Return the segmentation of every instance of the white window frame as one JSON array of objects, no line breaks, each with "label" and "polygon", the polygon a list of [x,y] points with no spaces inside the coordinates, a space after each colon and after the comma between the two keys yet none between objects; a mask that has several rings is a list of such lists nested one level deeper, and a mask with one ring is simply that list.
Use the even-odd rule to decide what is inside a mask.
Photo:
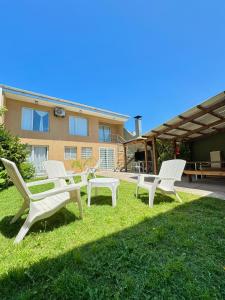
[{"label": "white window frame", "polygon": [[[76,136],[80,136],[84,137],[89,136],[89,122],[87,118],[76,116],[69,116],[69,135]],[[75,121],[75,123],[79,121],[77,120],[85,120],[86,122],[86,132],[85,134],[77,133],[76,130],[76,126],[75,124],[75,128],[71,128],[71,120],[74,119]],[[75,131],[75,133],[72,132]]]},{"label": "white window frame", "polygon": [[115,148],[109,147],[100,147],[99,150],[99,165],[100,169],[102,169],[101,166],[101,158],[100,153],[101,149],[109,149],[113,150],[114,161],[114,165],[113,169],[108,168],[104,170],[111,170],[116,169],[117,165],[117,151],[116,153]]},{"label": "white window frame", "polygon": [[[88,159],[93,158],[93,148],[92,147],[84,146],[85,147],[81,147],[81,159]],[[89,157],[86,156],[86,152],[84,156],[83,154],[83,149],[91,149],[91,156]]]},{"label": "white window frame", "polygon": [[[49,112],[49,111],[42,110],[38,109],[34,109],[29,107],[22,107],[21,114],[21,129],[25,131],[40,132],[44,133],[49,132],[50,123]],[[44,112],[48,114],[48,130],[46,131],[42,130],[44,131],[38,130],[34,130],[34,115],[33,117],[34,111]],[[24,118],[23,120],[24,113],[22,113],[26,110],[28,110],[32,112],[31,121],[32,125],[32,129],[27,129],[23,128],[23,122]]]},{"label": "white window frame", "polygon": [[[77,158],[77,147],[75,146],[65,146],[64,149],[64,159],[67,160],[76,160]],[[71,153],[70,151],[70,156],[68,159],[66,156],[66,148],[72,149],[71,148],[75,149],[75,154],[74,152],[75,156],[74,159],[72,156],[71,158]]]},{"label": "white window frame", "polygon": [[109,130],[110,134],[109,136],[109,140],[106,140],[105,136],[104,135],[104,140],[102,140],[100,139],[100,135],[98,131],[99,138],[99,142],[104,143],[110,143],[112,140],[111,135],[112,137],[112,131],[110,126],[109,125],[99,124],[99,132],[101,127],[102,129],[103,127],[103,131],[104,133],[104,128],[110,129]]},{"label": "white window frame", "polygon": [[[31,152],[30,158],[27,158],[27,161],[32,163],[33,161],[34,163],[34,148],[38,148],[40,147],[47,148],[46,156],[46,160],[50,159],[49,158],[49,146],[47,145],[29,145],[31,144],[27,145],[31,148],[30,154]],[[46,173],[43,169],[43,172],[39,173],[36,173],[36,169],[35,171],[35,175],[39,176],[44,175],[46,175]]]}]

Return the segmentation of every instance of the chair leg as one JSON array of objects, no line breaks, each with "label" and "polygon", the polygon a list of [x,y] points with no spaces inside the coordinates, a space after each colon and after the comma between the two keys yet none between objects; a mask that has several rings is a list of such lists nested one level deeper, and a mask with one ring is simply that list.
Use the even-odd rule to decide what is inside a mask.
[{"label": "chair leg", "polygon": [[138,198],[139,186],[137,184],[136,189],[136,198]]},{"label": "chair leg", "polygon": [[25,200],[22,206],[16,214],[12,219],[10,222],[10,224],[11,224],[17,221],[18,219],[24,212],[28,207],[27,202],[26,204]]},{"label": "chair leg", "polygon": [[156,190],[156,186],[153,185],[149,190],[149,207],[153,208],[154,198]]},{"label": "chair leg", "polygon": [[29,230],[32,225],[33,225],[34,221],[34,219],[31,219],[29,215],[28,216],[26,220],[22,226],[20,230],[15,239],[14,244],[17,244],[21,242]]},{"label": "chair leg", "polygon": [[89,183],[87,187],[88,201],[88,207],[90,207],[91,201],[91,184]]},{"label": "chair leg", "polygon": [[77,195],[76,199],[78,206],[80,215],[80,219],[83,219],[83,211],[80,195],[80,190],[77,190]]},{"label": "chair leg", "polygon": [[175,195],[179,202],[182,203],[182,200],[176,191],[175,190]]},{"label": "chair leg", "polygon": [[118,188],[114,187],[111,189],[112,195],[112,206],[115,207],[116,205],[116,199],[117,193],[117,189]]}]

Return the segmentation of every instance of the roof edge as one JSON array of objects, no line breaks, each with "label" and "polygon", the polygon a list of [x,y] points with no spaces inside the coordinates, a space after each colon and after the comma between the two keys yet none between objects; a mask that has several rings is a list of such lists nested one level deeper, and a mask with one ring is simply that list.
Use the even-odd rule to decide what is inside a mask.
[{"label": "roof edge", "polygon": [[109,110],[98,108],[84,104],[76,102],[69,100],[67,100],[43,94],[30,91],[12,87],[7,85],[1,84],[0,85],[0,89],[1,87],[3,91],[19,95],[21,95],[45,101],[50,102],[59,102],[55,104],[60,104],[69,106],[67,107],[71,106],[75,107],[89,111],[99,113],[103,115],[108,116],[120,118],[124,120],[124,122],[128,120],[130,116],[114,112]]}]

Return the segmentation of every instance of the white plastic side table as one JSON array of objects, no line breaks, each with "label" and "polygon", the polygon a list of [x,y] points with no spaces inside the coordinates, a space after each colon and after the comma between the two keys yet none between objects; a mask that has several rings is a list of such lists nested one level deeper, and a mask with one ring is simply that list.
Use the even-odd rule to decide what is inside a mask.
[{"label": "white plastic side table", "polygon": [[95,179],[90,179],[88,183],[88,207],[90,207],[91,201],[91,191],[94,186],[96,189],[96,196],[97,194],[97,189],[100,187],[106,187],[110,189],[112,193],[112,206],[114,207],[116,206],[117,194],[117,189],[120,182],[119,183],[119,179],[111,178],[93,178]]}]

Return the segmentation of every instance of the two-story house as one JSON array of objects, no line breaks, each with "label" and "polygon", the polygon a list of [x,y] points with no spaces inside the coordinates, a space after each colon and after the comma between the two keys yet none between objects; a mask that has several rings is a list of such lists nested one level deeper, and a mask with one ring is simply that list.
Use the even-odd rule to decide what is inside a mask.
[{"label": "two-story house", "polygon": [[0,85],[0,106],[5,106],[7,110],[2,121],[7,129],[13,134],[19,136],[22,142],[30,146],[31,152],[29,160],[35,165],[37,174],[43,173],[42,162],[49,159],[63,161],[68,170],[72,169],[72,162],[77,159],[85,159],[92,158],[96,161],[100,161],[100,168],[105,169],[113,169],[123,162],[123,154],[120,143],[123,138],[123,134],[124,122],[128,121],[128,116],[75,102],[65,100],[11,87]]}]

